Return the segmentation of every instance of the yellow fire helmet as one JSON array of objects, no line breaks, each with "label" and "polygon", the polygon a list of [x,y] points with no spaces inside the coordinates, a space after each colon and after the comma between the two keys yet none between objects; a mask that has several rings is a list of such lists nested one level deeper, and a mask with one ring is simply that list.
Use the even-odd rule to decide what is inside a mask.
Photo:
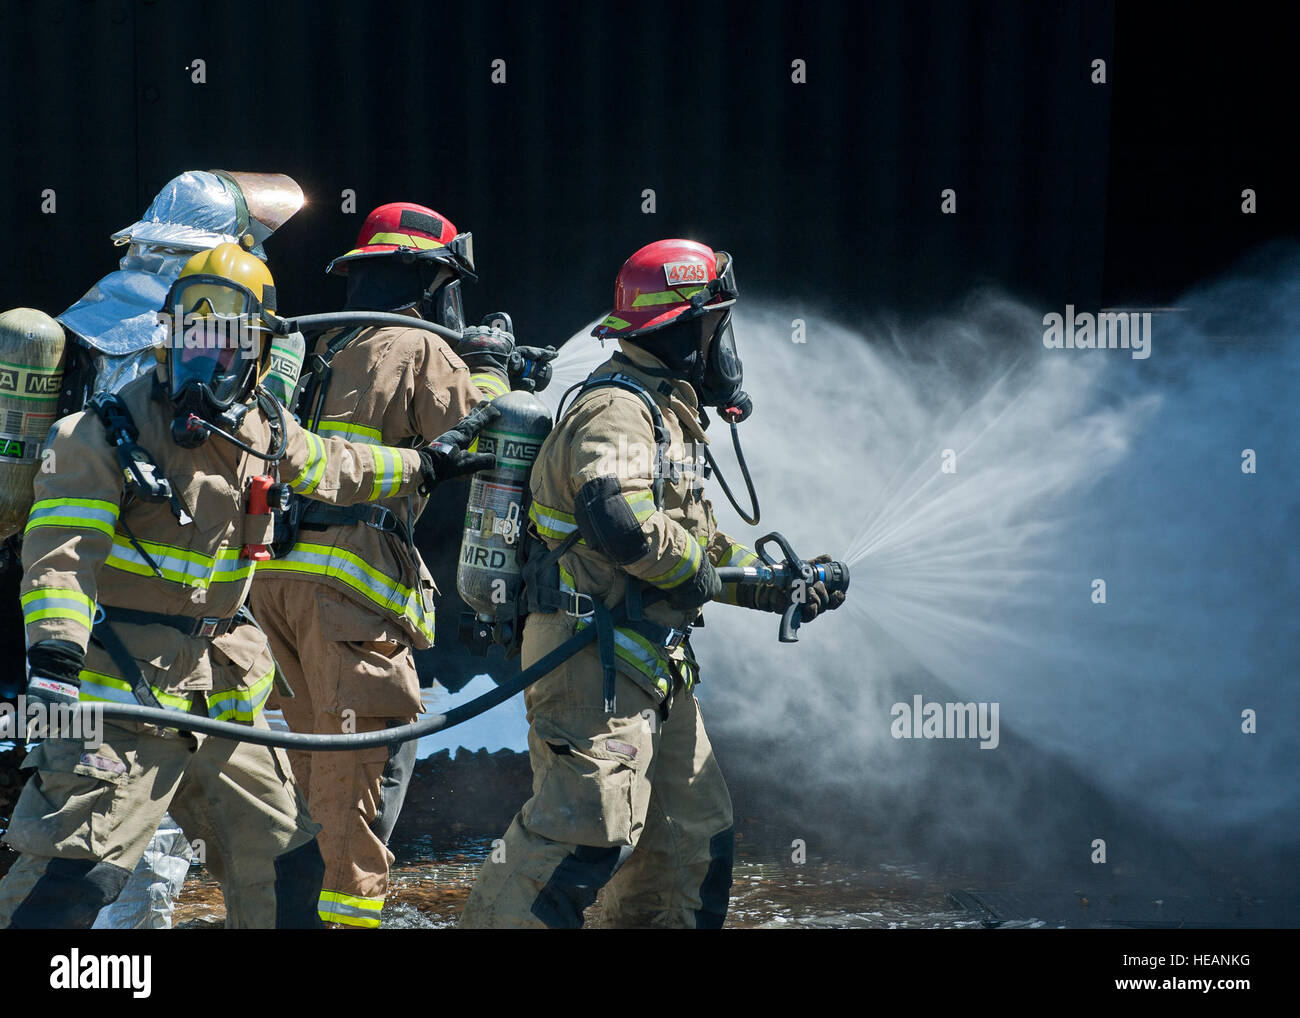
[{"label": "yellow fire helmet", "polygon": [[246,398],[257,383],[264,379],[271,366],[269,315],[274,315],[276,304],[274,279],[264,262],[237,244],[226,243],[195,255],[187,262],[169,292],[161,315],[170,328],[167,343],[159,352],[171,396],[179,397],[186,386],[198,386],[214,407],[225,408]]}]

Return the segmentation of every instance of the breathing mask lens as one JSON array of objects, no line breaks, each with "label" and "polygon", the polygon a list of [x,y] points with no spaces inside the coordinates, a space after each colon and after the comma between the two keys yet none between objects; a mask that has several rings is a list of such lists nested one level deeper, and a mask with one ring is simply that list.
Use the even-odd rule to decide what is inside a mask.
[{"label": "breathing mask lens", "polygon": [[215,408],[224,410],[251,390],[265,337],[260,302],[249,290],[219,277],[192,276],[180,281],[173,288],[168,302],[173,314],[170,328],[169,389],[173,402],[193,403],[194,396],[180,400],[184,391],[198,389]]},{"label": "breathing mask lens", "polygon": [[465,321],[461,290],[461,280],[453,279],[438,287],[434,292],[431,300],[432,320],[438,324],[456,331],[464,331]]},{"label": "breathing mask lens", "polygon": [[[737,397],[743,381],[743,366],[737,352],[731,321],[730,310],[723,312],[709,341],[704,356],[704,368],[699,393],[702,403],[724,409]],[[710,315],[703,319],[706,323],[714,316]]]}]

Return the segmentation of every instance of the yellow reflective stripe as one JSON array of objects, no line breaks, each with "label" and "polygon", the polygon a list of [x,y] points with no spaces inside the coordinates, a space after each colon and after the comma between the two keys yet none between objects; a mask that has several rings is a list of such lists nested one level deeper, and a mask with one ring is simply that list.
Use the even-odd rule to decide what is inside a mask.
[{"label": "yellow reflective stripe", "polygon": [[605,318],[603,322],[601,323],[602,327],[608,327],[621,330],[629,327],[630,323],[621,318],[611,314]]},{"label": "yellow reflective stripe", "polygon": [[[79,700],[93,702],[109,702],[139,705],[130,684],[118,677],[82,668],[79,674],[80,689]],[[151,684],[150,689],[160,705],[166,709],[184,712],[188,712],[191,705],[189,697],[174,695],[161,690]]]},{"label": "yellow reflective stripe", "polygon": [[369,447],[374,463],[374,479],[369,500],[373,501],[394,495],[400,489],[403,472],[402,460],[399,452],[391,447],[371,445]]},{"label": "yellow reflective stripe", "polygon": [[[240,550],[235,548],[221,549],[215,557],[161,543],[139,540],[139,544],[155,563],[162,574],[162,578],[194,587],[206,588],[213,582],[244,581],[252,572],[256,563],[242,558]],[[107,566],[139,575],[155,576],[154,570],[127,538],[119,535],[114,537],[114,545],[106,561]]]},{"label": "yellow reflective stripe", "polygon": [[274,678],[274,667],[248,688],[236,688],[208,694],[208,714],[212,720],[240,722],[251,724],[262,710],[270,694]]},{"label": "yellow reflective stripe", "polygon": [[300,494],[308,494],[316,489],[323,477],[326,461],[325,445],[322,439],[310,432],[304,430],[303,434],[308,446],[308,456],[301,472],[290,484],[291,489]]},{"label": "yellow reflective stripe", "polygon": [[490,399],[494,399],[508,392],[509,388],[508,383],[493,372],[478,372],[471,374],[471,381],[482,395]]},{"label": "yellow reflective stripe", "polygon": [[731,543],[717,565],[718,567],[733,566],[742,567],[750,565],[758,560],[757,556],[754,552],[742,545]]},{"label": "yellow reflective stripe", "polygon": [[366,246],[381,244],[390,244],[423,250],[428,250],[442,248],[444,244],[433,239],[400,233],[381,232],[374,235],[366,241]]},{"label": "yellow reflective stripe", "polygon": [[390,458],[392,467],[391,486],[385,490],[385,497],[396,495],[400,489],[403,481],[404,469],[402,456],[397,449],[390,447],[384,447],[384,454]]},{"label": "yellow reflective stripe", "polygon": [[25,625],[49,618],[58,618],[76,621],[88,629],[92,629],[95,609],[94,601],[77,589],[69,588],[45,587],[31,590],[20,597]]},{"label": "yellow reflective stripe", "polygon": [[332,432],[348,441],[360,444],[374,445],[382,444],[382,434],[380,429],[345,421],[322,421],[317,428],[318,433]]},{"label": "yellow reflective stripe", "polygon": [[[650,679],[660,691],[666,695],[669,691],[668,672],[662,656],[651,643],[639,634],[625,627],[616,627],[614,631],[615,643],[615,655],[633,668]],[[585,629],[590,623],[578,618],[575,627],[575,633]]]},{"label": "yellow reflective stripe", "polygon": [[318,913],[323,921],[332,922],[365,928],[377,928],[380,924],[384,898],[366,898],[333,891],[322,890],[318,900]]},{"label": "yellow reflective stripe", "polygon": [[664,572],[648,578],[647,582],[663,589],[670,589],[682,583],[692,575],[699,567],[701,560],[702,552],[699,545],[695,540],[688,543],[686,555],[680,559],[669,569]]},{"label": "yellow reflective stripe", "polygon": [[360,593],[382,609],[404,617],[432,642],[434,638],[435,613],[424,609],[423,602],[418,593],[386,576],[354,554],[341,548],[299,542],[287,555],[259,564],[259,573],[282,571],[332,577]]},{"label": "yellow reflective stripe", "polygon": [[535,500],[530,505],[529,516],[541,536],[561,540],[578,528],[574,516],[561,510],[546,506]]},{"label": "yellow reflective stripe", "polygon": [[99,531],[111,537],[114,532],[120,507],[112,502],[95,499],[68,498],[64,499],[47,499],[38,501],[33,504],[24,532],[43,526],[61,526]]},{"label": "yellow reflective stripe", "polygon": [[705,288],[704,286],[689,286],[676,289],[654,293],[640,293],[634,300],[632,306],[635,308],[685,302],[696,293]]},{"label": "yellow reflective stripe", "polygon": [[647,491],[640,491],[624,497],[638,522],[643,523],[657,512],[652,492]]}]

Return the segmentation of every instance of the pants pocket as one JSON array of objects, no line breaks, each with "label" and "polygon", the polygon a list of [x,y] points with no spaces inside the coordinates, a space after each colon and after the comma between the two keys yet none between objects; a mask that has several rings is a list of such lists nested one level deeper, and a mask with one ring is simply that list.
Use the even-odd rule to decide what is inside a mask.
[{"label": "pants pocket", "polygon": [[564,844],[596,846],[632,845],[645,819],[636,815],[634,793],[639,777],[631,763],[552,737],[534,756],[534,767],[541,772],[535,795],[524,807],[523,818],[528,830],[547,839]]},{"label": "pants pocket", "polygon": [[5,841],[16,850],[42,856],[102,859],[108,852],[111,840],[122,819],[120,806],[129,771],[129,763],[104,745],[90,752],[75,740],[49,740],[38,745],[24,762],[24,766],[38,768],[25,787],[14,813]]}]

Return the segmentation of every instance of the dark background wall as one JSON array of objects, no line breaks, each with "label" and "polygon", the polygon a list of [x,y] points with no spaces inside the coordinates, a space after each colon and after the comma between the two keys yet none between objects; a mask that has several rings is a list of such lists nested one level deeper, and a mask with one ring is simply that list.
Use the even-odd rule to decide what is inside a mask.
[{"label": "dark background wall", "polygon": [[[1236,4],[1229,13],[1104,3],[878,3],[408,4],[315,2],[199,4],[58,1],[3,3],[0,39],[0,217],[8,247],[0,280],[0,307],[30,305],[58,314],[118,260],[107,235],[133,221],[167,179],[188,168],[289,172],[305,188],[310,204],[267,245],[285,311],[339,307],[342,284],[321,274],[328,258],[350,247],[366,210],[399,199],[429,203],[475,234],[482,281],[469,292],[470,313],[509,309],[522,341],[557,344],[607,307],[615,269],[634,248],[658,237],[687,234],[733,251],[745,292],[806,303],[849,320],[886,310],[922,315],[990,282],[1044,305],[1161,302],[1265,240],[1295,235],[1300,219],[1278,147],[1293,128],[1294,87],[1281,30]],[[454,507],[425,521],[421,537],[428,548],[457,524]],[[442,648],[454,645],[454,598],[440,611]],[[1259,191],[1259,215],[1240,214],[1241,188]],[[940,215],[940,190],[956,190],[958,214]],[[57,214],[41,214],[42,189],[57,191]],[[1089,81],[1094,58],[1106,60],[1108,84]],[[357,214],[339,211],[343,189],[356,190]],[[794,58],[807,61],[807,84],[790,82]],[[656,190],[657,213],[642,214],[642,189]],[[492,84],[490,63],[506,60],[506,84]],[[206,84],[191,82],[193,59],[206,60]],[[444,542],[440,586],[453,591]]]}]

